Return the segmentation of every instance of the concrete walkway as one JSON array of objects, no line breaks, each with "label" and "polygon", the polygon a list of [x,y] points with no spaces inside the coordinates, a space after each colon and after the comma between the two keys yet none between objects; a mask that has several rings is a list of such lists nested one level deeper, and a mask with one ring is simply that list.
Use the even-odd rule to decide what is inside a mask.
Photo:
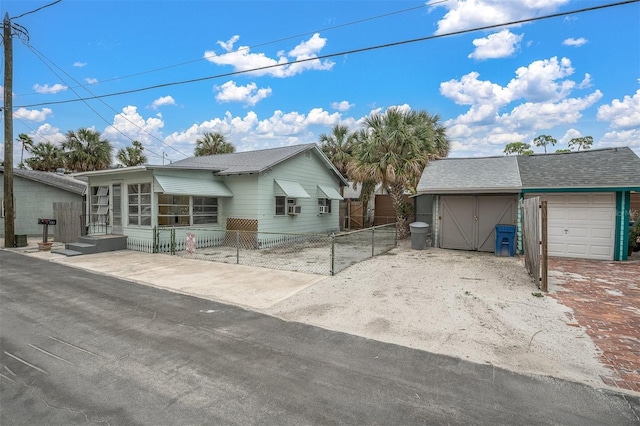
[{"label": "concrete walkway", "polygon": [[[7,249],[11,251],[90,271],[168,290],[174,292],[227,303],[260,311],[286,299],[307,287],[327,278],[320,275],[270,269],[189,259],[165,254],[150,254],[127,250],[70,257],[49,252],[39,251],[35,242],[30,241],[28,247]],[[54,250],[63,246],[59,243],[54,243]]]}]

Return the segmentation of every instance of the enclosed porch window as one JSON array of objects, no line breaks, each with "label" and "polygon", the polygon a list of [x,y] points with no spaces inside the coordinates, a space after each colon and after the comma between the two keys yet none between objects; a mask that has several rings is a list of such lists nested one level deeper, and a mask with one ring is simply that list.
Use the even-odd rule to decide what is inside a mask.
[{"label": "enclosed porch window", "polygon": [[218,199],[214,197],[207,197],[165,194],[158,194],[158,226],[184,226],[214,224],[218,224]]},{"label": "enclosed porch window", "polygon": [[142,183],[138,184],[128,184],[128,224],[131,226],[151,226],[151,183]]}]

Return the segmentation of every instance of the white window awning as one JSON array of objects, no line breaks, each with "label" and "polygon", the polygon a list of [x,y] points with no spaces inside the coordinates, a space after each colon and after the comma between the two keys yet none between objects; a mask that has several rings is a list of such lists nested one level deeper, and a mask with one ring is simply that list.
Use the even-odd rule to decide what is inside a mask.
[{"label": "white window awning", "polygon": [[277,179],[274,179],[274,191],[276,195],[283,195],[290,198],[311,198],[310,196],[298,182],[289,181]]},{"label": "white window awning", "polygon": [[339,192],[332,187],[323,185],[318,185],[318,188],[319,198],[325,198],[333,200],[341,200],[345,199],[339,194]]},{"label": "white window awning", "polygon": [[203,196],[210,197],[233,197],[233,193],[229,190],[223,182],[212,180],[183,177],[155,175],[155,180],[154,191],[166,194],[179,195]]}]

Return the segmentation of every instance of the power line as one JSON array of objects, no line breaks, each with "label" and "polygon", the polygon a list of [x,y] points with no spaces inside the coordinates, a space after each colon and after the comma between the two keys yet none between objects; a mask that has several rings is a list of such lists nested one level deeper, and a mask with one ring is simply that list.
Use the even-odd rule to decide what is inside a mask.
[{"label": "power line", "polygon": [[27,12],[24,13],[15,17],[11,18],[12,20],[17,19],[22,17],[39,11],[43,9],[54,5],[62,1],[63,0],[57,0],[51,3],[40,7],[34,10]]},{"label": "power line", "polygon": [[[431,6],[446,2],[447,0],[439,0],[413,7],[386,13],[341,24],[298,34],[241,48],[233,52],[226,52],[216,56],[221,57],[233,53],[248,51],[255,48],[277,43],[321,32],[326,32],[345,27],[388,17],[424,8],[426,6]],[[100,81],[98,84],[135,77],[182,66],[198,62],[209,59],[211,56],[204,57],[175,64],[157,68],[151,70],[135,73]],[[31,96],[36,95],[39,93],[26,93],[18,96]]]},{"label": "power line", "polygon": [[[30,44],[25,43],[26,47],[58,78],[66,84],[65,80],[54,70],[51,67],[44,59],[51,63],[55,67],[62,72],[90,94],[95,96],[87,87],[81,84],[73,77],[34,47]],[[187,158],[188,156],[179,150],[167,144],[162,140],[154,135],[146,131],[146,130],[127,118],[126,116],[122,115],[125,120],[140,130],[161,143]],[[87,102],[83,101],[85,105],[110,127],[111,127],[131,142],[135,141],[134,140],[108,121],[108,120],[99,113]],[[117,114],[121,113],[109,105],[102,99],[98,98],[101,103]],[[164,158],[163,156],[154,152],[144,146],[144,149],[155,156]],[[72,88],[69,89],[80,98],[80,95]]]},{"label": "power line", "polygon": [[383,44],[360,48],[298,60],[291,62],[274,64],[245,70],[236,71],[180,81],[165,83],[134,89],[83,98],[30,104],[17,106],[27,108],[70,103],[136,93],[151,90],[168,87],[193,83],[268,70],[290,65],[354,54],[358,53],[389,48],[409,44],[476,32],[550,19],[574,14],[578,14],[636,3],[640,0],[627,0],[619,2],[545,15],[537,17],[516,20],[504,23],[489,25],[445,33]]}]

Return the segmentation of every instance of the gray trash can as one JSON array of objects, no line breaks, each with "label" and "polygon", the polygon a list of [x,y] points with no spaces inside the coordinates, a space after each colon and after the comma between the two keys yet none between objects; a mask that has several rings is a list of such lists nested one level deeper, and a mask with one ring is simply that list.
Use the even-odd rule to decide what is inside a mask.
[{"label": "gray trash can", "polygon": [[427,248],[427,240],[429,233],[429,224],[422,222],[414,222],[410,224],[411,238],[411,248],[415,250],[423,250]]}]

